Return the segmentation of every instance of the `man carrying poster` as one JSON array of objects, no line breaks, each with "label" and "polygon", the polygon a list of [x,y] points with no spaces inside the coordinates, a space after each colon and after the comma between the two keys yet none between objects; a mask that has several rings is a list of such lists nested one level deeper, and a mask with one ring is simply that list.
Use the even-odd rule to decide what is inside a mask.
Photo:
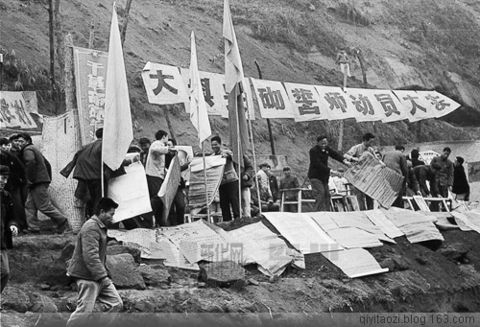
[{"label": "man carrying poster", "polygon": [[153,211],[157,225],[159,225],[161,220],[163,209],[163,204],[158,195],[164,180],[166,172],[165,167],[165,155],[177,151],[174,149],[167,146],[168,138],[168,133],[163,130],[159,130],[155,135],[156,140],[150,146],[145,169],[146,171],[148,187]]}]

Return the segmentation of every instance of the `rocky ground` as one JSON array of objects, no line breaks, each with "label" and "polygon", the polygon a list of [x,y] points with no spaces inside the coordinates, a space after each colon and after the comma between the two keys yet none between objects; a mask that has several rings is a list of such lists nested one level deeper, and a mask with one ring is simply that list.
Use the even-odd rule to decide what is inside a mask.
[{"label": "rocky ground", "polygon": [[[273,317],[283,314],[301,314],[304,320],[313,314],[328,312],[480,312],[480,235],[476,232],[442,231],[445,238],[444,244],[411,244],[404,237],[395,239],[397,244],[386,244],[382,247],[369,249],[383,267],[389,267],[390,273],[354,279],[348,278],[320,254],[306,255],[306,271],[289,268],[279,279],[270,279],[258,272],[254,266],[246,266],[244,281],[225,287],[213,286],[198,279],[198,273],[165,267],[161,261],[141,260],[137,250],[120,245],[113,240],[109,242],[108,262],[113,279],[124,302],[124,317],[134,317],[133,313],[183,314],[176,317],[184,317],[201,313],[220,314],[247,314],[251,317]],[[14,249],[10,250],[11,280],[2,295],[2,326],[32,326],[36,323],[47,326],[61,326],[75,308],[76,298],[75,287],[65,274],[65,265],[72,252],[75,236],[71,234],[61,235],[46,234],[31,236],[20,236],[15,239]]]}]

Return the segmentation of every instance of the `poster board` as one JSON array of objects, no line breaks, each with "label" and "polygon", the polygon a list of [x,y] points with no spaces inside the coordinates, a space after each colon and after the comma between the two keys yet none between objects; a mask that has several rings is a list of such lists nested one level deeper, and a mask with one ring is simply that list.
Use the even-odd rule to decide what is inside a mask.
[{"label": "poster board", "polygon": [[114,223],[140,215],[152,211],[148,189],[147,181],[144,166],[139,162],[135,162],[126,167],[125,168],[126,174],[117,177],[110,180],[108,184],[108,196],[120,205],[116,210],[113,220]]}]

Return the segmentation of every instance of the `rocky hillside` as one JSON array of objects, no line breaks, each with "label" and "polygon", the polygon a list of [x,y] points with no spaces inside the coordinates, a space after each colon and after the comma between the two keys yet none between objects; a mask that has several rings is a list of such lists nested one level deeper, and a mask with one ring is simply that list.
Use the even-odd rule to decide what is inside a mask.
[{"label": "rocky hillside", "polygon": [[[258,61],[266,79],[327,85],[341,85],[341,76],[334,64],[337,49],[345,46],[352,52],[357,48],[363,54],[368,87],[389,88],[434,88],[460,101],[464,106],[443,120],[432,120],[414,124],[402,122],[389,124],[346,122],[344,149],[357,141],[363,132],[372,131],[379,135],[379,143],[384,144],[455,139],[473,139],[479,135],[480,117],[479,54],[480,48],[480,2],[473,0],[412,0],[407,2],[390,0],[335,0],[230,0],[246,76],[258,77],[254,62]],[[148,104],[140,74],[145,62],[152,61],[187,67],[189,62],[189,35],[192,30],[196,31],[199,68],[206,71],[222,72],[224,67],[222,33],[223,0],[190,1],[186,0],[143,0],[132,2],[126,40],[124,47],[134,119],[135,135],[152,137],[155,130],[166,127],[164,111],[169,110],[175,135],[181,143],[197,144],[193,130],[183,109],[175,107],[167,108]],[[15,50],[16,56],[32,67],[47,68],[49,63],[47,0],[0,0],[1,29],[0,46],[5,51]],[[95,25],[95,49],[107,50],[112,1],[87,0],[70,2],[59,0],[60,36],[68,32],[72,33],[75,45],[85,47],[88,43],[90,23]],[[289,163],[299,170],[304,166],[307,150],[319,132],[326,131],[335,139],[337,123],[312,122],[304,123],[282,120],[272,123],[278,154],[289,154]],[[269,154],[268,134],[265,120],[257,120],[254,125],[255,140],[258,144],[257,152]],[[358,61],[354,60],[350,86],[363,86],[361,69]],[[215,118],[211,122],[215,133],[226,136],[227,120]],[[119,0],[117,4],[119,17],[123,16],[126,0]],[[50,111],[47,105],[41,110]]]}]

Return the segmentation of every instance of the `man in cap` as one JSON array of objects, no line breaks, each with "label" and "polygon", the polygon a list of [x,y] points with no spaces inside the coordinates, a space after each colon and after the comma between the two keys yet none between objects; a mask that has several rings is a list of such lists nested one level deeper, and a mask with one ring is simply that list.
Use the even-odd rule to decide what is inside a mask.
[{"label": "man in cap", "polygon": [[0,294],[6,286],[10,274],[9,263],[7,253],[7,249],[12,247],[12,236],[16,236],[18,233],[18,224],[13,202],[9,192],[5,190],[5,186],[7,183],[10,172],[9,166],[0,165],[0,240],[1,244],[0,255]]}]

